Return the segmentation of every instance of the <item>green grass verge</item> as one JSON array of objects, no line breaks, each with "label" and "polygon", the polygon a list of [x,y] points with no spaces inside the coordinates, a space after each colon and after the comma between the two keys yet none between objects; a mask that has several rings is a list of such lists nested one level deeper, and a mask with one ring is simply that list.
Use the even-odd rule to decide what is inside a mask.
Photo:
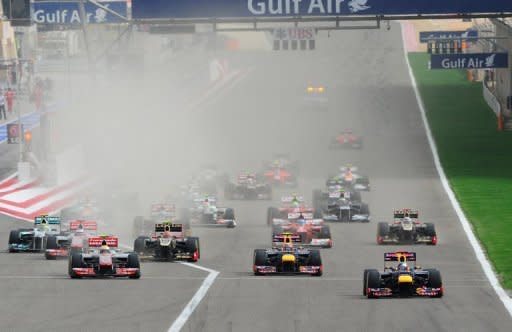
[{"label": "green grass verge", "polygon": [[428,119],[438,150],[443,167],[454,191],[467,217],[472,223],[476,233],[500,277],[504,288],[512,289],[512,132],[498,132],[496,117],[483,99],[481,83],[467,81],[465,71],[453,70],[427,70],[428,54],[410,53],[409,58],[426,110]]}]

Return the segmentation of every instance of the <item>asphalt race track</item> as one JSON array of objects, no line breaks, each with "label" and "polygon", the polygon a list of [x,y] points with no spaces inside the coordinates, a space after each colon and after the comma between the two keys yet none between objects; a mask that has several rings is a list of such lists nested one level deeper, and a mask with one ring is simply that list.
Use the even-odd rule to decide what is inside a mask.
[{"label": "asphalt race track", "polygon": [[[321,188],[328,174],[344,163],[353,163],[370,176],[372,191],[362,195],[369,204],[373,220],[370,224],[336,224],[331,226],[335,247],[321,251],[325,270],[323,277],[255,277],[252,273],[252,249],[268,247],[270,240],[270,231],[265,220],[268,202],[222,202],[235,208],[239,225],[236,229],[193,229],[201,240],[202,256],[199,264],[221,272],[214,284],[184,327],[186,331],[512,331],[512,320],[486,279],[438,179],[403,55],[399,25],[393,25],[391,31],[365,31],[333,32],[328,39],[325,33],[319,38],[315,52],[261,52],[237,57],[237,63],[253,68],[248,76],[216,102],[199,109],[180,113],[181,121],[195,126],[181,130],[192,133],[179,143],[182,149],[207,146],[206,152],[179,160],[184,164],[212,161],[233,175],[242,170],[256,169],[275,152],[287,152],[302,162],[299,187],[282,193],[298,192],[310,200],[313,188]],[[0,331],[166,331],[192,297],[207,274],[177,263],[143,263],[141,280],[71,280],[66,276],[67,261],[45,262],[42,255],[0,253]],[[442,299],[417,298],[368,300],[362,296],[362,270],[373,267],[382,269],[384,252],[399,249],[417,250],[419,265],[438,268],[443,275],[445,295]],[[393,209],[404,207],[419,208],[421,220],[435,222],[440,241],[435,247],[377,246],[375,240],[377,220],[390,220]],[[327,146],[331,137],[344,128],[352,128],[363,136],[365,145],[363,151],[328,151]],[[329,98],[329,111],[299,108],[303,89],[308,83],[325,85]],[[0,226],[0,238],[7,242],[9,230],[24,224],[3,217]],[[115,230],[123,234],[125,229],[117,222]]]}]

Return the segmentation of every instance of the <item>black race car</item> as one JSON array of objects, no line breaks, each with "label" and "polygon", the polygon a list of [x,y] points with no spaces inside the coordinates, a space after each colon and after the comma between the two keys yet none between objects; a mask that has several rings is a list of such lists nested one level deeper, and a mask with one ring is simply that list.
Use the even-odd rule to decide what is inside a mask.
[{"label": "black race car", "polygon": [[327,194],[319,190],[315,190],[313,193],[313,202],[315,211],[320,212],[321,218],[327,221],[364,222],[370,222],[370,214],[368,205],[360,201],[361,198],[359,194],[353,194],[349,191],[345,191],[342,187],[338,187],[338,189],[330,192],[331,188],[328,188]]},{"label": "black race car", "polygon": [[[381,274],[377,269],[365,269],[363,275],[363,295],[369,298],[390,297],[394,296],[407,297],[413,296],[432,297],[442,297],[444,291],[440,272],[435,269],[423,269],[416,265],[409,265],[410,262],[416,263],[416,252],[392,252],[384,254],[384,270]],[[386,265],[390,262],[399,262],[398,266],[394,267]]]},{"label": "black race car", "polygon": [[272,189],[271,185],[267,183],[259,180],[264,180],[257,177],[256,174],[250,173],[242,173],[238,175],[236,183],[230,182],[226,184],[224,194],[226,199],[231,200],[239,199],[244,200],[272,200]]},{"label": "black race car", "polygon": [[418,211],[409,209],[394,210],[394,220],[392,223],[382,222],[378,222],[377,235],[377,244],[421,244],[436,245],[438,241],[435,225],[432,223],[423,223],[418,221]]},{"label": "black race car", "polygon": [[138,253],[142,260],[147,259],[161,261],[168,261],[183,260],[192,262],[196,262],[200,257],[200,251],[199,238],[195,237],[185,237],[184,229],[182,224],[162,223],[160,224],[155,224],[155,232],[151,236],[140,236],[135,239],[134,244],[134,252]]}]

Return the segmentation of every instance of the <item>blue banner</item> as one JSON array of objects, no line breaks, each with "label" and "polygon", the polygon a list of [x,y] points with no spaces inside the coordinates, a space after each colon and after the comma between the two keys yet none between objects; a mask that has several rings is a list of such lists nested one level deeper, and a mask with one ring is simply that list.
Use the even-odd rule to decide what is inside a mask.
[{"label": "blue banner", "polygon": [[221,18],[299,16],[321,16],[384,15],[409,15],[491,13],[497,13],[512,12],[512,1],[508,0],[364,0],[132,0],[132,18],[137,19],[153,19],[176,18],[186,19],[197,18]]},{"label": "blue banner", "polygon": [[503,68],[508,68],[508,53],[475,53],[471,54],[431,55],[431,69],[480,69]]},{"label": "blue banner", "polygon": [[420,32],[419,37],[421,43],[426,43],[429,41],[441,40],[446,39],[472,40],[478,39],[478,30],[468,30],[464,31],[426,31]]},{"label": "blue banner", "polygon": [[[41,24],[52,24],[75,25],[81,24],[79,6],[78,2],[48,1],[38,1],[33,3],[34,8],[33,9],[32,15],[34,23]],[[89,2],[85,2],[85,8],[87,19],[87,23],[92,24],[119,23],[124,20]],[[125,17],[127,16],[127,2],[118,0],[114,1],[104,1],[97,1],[102,5],[116,12]]]}]

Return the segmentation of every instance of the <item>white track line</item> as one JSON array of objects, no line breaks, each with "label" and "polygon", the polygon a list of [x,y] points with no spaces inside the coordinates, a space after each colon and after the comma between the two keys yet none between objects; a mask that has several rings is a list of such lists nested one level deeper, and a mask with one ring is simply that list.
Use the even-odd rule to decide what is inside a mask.
[{"label": "white track line", "polygon": [[436,169],[439,175],[443,187],[456,213],[464,231],[487,278],[499,298],[503,303],[508,312],[512,317],[512,300],[500,284],[494,271],[473,231],[471,226],[453,192],[450,186],[445,173],[442,167],[437,150],[426,115],[425,107],[417,86],[417,83],[410,65],[407,52],[403,26],[401,23],[402,40],[405,60],[407,65],[409,74],[421,115],[427,136],[429,145],[432,153]]},{"label": "white track line", "polygon": [[208,275],[192,298],[177,318],[173,323],[168,330],[168,332],[179,332],[183,327],[196,308],[205,296],[219,274],[219,272],[214,270],[197,265],[189,263],[182,263],[183,265],[205,271],[209,273]]}]

